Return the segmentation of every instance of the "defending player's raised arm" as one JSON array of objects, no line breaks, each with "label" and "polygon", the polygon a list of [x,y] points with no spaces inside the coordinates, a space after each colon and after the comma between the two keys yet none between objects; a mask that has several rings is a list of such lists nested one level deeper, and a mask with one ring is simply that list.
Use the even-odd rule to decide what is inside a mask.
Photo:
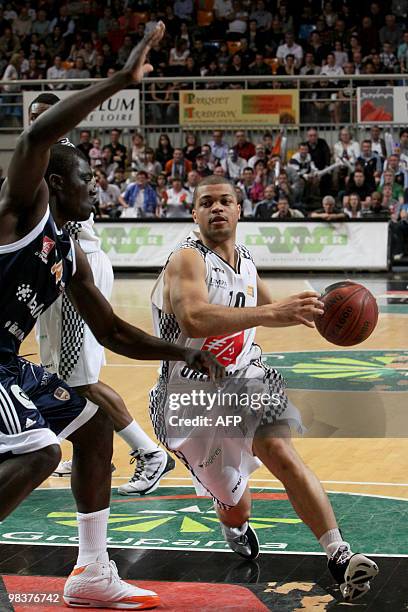
[{"label": "defending player's raised arm", "polygon": [[210,304],[208,300],[208,292],[205,280],[205,265],[199,254],[192,249],[183,249],[173,254],[166,268],[166,276],[165,285],[168,289],[171,307],[183,332],[190,338],[202,338],[212,335],[223,335],[258,326],[273,327],[279,327],[303,324],[309,327],[315,327],[312,321],[314,314],[323,314],[323,305],[318,299],[318,293],[311,291],[292,296],[284,300],[272,302],[268,301],[269,295],[267,287],[263,293],[261,288],[261,300],[268,300],[257,307],[233,308],[222,305]]},{"label": "defending player's raised arm", "polygon": [[117,316],[109,303],[95,285],[91,269],[85,255],[77,244],[75,245],[76,259],[76,272],[69,286],[69,296],[79,313],[89,326],[99,343],[116,353],[135,359],[146,360],[151,359],[155,360],[184,361],[192,368],[209,375],[214,379],[221,378],[225,370],[210,353],[182,347],[161,340],[131,325]]},{"label": "defending player's raised arm", "polygon": [[10,164],[6,184],[1,198],[7,200],[6,207],[12,207],[17,211],[25,207],[35,206],[37,202],[36,196],[48,164],[50,147],[75,127],[95,108],[118,91],[142,80],[144,74],[151,72],[153,68],[146,60],[148,53],[153,45],[162,39],[164,32],[164,24],[160,21],[151,34],[145,37],[132,51],[124,67],[112,76],[77,92],[57,104],[41,115],[19,138]]}]

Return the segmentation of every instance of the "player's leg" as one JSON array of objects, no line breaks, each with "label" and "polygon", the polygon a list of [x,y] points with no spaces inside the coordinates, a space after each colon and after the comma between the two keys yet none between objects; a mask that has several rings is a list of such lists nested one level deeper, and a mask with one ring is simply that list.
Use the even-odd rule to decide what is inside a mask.
[{"label": "player's leg", "polygon": [[258,557],[259,553],[259,543],[255,532],[248,523],[251,511],[251,496],[249,486],[247,485],[237,505],[226,509],[215,502],[214,507],[220,521],[222,531],[224,538],[232,550],[246,559],[252,560]]},{"label": "player's leg", "polygon": [[164,474],[174,469],[175,465],[174,459],[165,451],[158,447],[157,443],[150,438],[130,414],[121,396],[110,387],[101,381],[96,383],[80,387],[76,389],[80,394],[95,403],[109,416],[113,423],[115,431],[130,447],[131,462],[136,462],[134,474],[128,483],[118,487],[118,492],[123,495],[145,494],[154,491],[159,485]]},{"label": "player's leg", "polygon": [[4,520],[29,494],[45,480],[49,477],[60,461],[61,453],[59,444],[53,444],[35,451],[17,455],[7,454],[7,459],[2,460],[2,456],[0,453],[0,521]]},{"label": "player's leg", "polygon": [[327,496],[315,474],[306,466],[294,447],[288,436],[277,437],[270,434],[271,430],[263,427],[257,431],[253,445],[254,453],[270,471],[276,477],[283,483],[289,498],[295,510],[304,523],[310,528],[324,549],[329,560],[328,565],[334,577],[340,585],[341,592],[347,601],[354,601],[366,593],[370,587],[369,581],[377,575],[378,571],[376,564],[362,554],[353,554],[348,543],[344,541],[337,524],[333,510]]}]

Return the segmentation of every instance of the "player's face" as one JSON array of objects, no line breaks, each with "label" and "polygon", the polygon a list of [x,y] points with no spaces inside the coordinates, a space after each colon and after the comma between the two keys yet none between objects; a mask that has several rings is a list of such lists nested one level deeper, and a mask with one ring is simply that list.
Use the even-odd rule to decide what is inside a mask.
[{"label": "player's face", "polygon": [[227,184],[221,184],[219,185],[205,185],[197,188],[198,190],[195,206],[192,212],[194,221],[198,224],[202,236],[216,243],[222,242],[234,236],[236,227],[240,216],[241,207],[238,203],[236,194],[232,186]]},{"label": "player's face", "polygon": [[89,164],[84,160],[79,157],[77,163],[70,175],[64,181],[63,190],[64,188],[64,197],[60,199],[60,206],[63,207],[64,216],[69,220],[76,221],[84,221],[88,219],[94,207],[96,195],[96,182]]}]

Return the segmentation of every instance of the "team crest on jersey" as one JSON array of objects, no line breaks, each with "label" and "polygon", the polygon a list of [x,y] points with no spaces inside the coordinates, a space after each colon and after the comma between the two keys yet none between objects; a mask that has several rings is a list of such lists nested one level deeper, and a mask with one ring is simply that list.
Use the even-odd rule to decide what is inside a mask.
[{"label": "team crest on jersey", "polygon": [[59,400],[62,401],[66,401],[70,399],[70,394],[66,389],[62,387],[58,387],[55,391],[54,393],[54,397]]},{"label": "team crest on jersey", "polygon": [[55,246],[55,241],[46,236],[43,237],[43,242],[41,251],[38,251],[34,254],[39,257],[43,263],[47,264],[48,262],[48,256]]},{"label": "team crest on jersey", "polygon": [[244,331],[241,331],[234,334],[223,336],[212,336],[207,338],[203,344],[202,349],[211,352],[223,366],[227,367],[227,366],[235,364],[237,359],[243,348],[244,342]]},{"label": "team crest on jersey", "polygon": [[56,283],[57,284],[61,281],[63,274],[63,264],[62,260],[60,260],[53,265],[51,269],[51,274],[55,275]]}]

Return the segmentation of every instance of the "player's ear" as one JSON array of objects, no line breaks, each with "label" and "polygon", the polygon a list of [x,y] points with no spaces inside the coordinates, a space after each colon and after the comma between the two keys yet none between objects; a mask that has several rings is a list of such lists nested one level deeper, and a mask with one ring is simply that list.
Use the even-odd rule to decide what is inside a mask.
[{"label": "player's ear", "polygon": [[63,178],[61,175],[55,174],[50,174],[48,180],[49,185],[51,190],[54,191],[62,191],[63,189]]},{"label": "player's ear", "polygon": [[192,210],[192,216],[194,223],[197,223],[197,213],[195,207]]}]

